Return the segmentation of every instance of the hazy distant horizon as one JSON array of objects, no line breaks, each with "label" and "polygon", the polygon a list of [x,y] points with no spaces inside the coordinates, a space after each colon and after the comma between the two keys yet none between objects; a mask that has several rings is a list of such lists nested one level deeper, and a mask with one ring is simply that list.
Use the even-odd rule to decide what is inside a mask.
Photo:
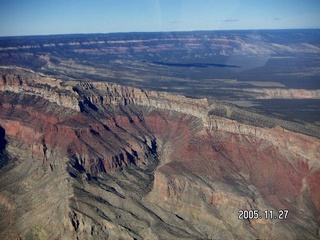
[{"label": "hazy distant horizon", "polygon": [[33,0],[28,1],[20,0],[0,0],[0,7],[2,14],[0,24],[0,36],[28,36],[74,34],[96,34],[142,32],[173,32],[239,30],[266,30],[289,29],[320,29],[320,0],[273,0],[267,1],[245,0],[170,0],[141,0],[137,1],[123,0],[84,0],[80,1],[72,0],[67,1],[57,0],[45,0],[41,1]]},{"label": "hazy distant horizon", "polygon": [[131,34],[129,33],[136,34],[140,34],[146,33],[144,34],[153,33],[160,33],[158,34],[165,33],[189,33],[196,32],[194,33],[201,32],[235,32],[256,31],[298,31],[319,30],[320,32],[320,28],[294,28],[288,29],[290,28],[286,29],[230,29],[210,30],[189,30],[183,31],[185,30],[177,31],[140,31],[120,32],[102,32],[82,33],[67,33],[49,34],[45,34],[25,35],[18,35],[4,36],[0,36],[0,38],[4,38],[25,37],[39,37],[44,36],[42,37],[51,36],[58,36],[71,35],[69,36],[76,35],[98,35],[119,34]]}]

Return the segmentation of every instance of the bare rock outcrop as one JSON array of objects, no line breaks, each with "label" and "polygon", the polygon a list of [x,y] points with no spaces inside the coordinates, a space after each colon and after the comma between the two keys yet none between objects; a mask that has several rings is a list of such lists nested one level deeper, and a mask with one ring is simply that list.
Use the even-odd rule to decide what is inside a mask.
[{"label": "bare rock outcrop", "polygon": [[[17,74],[3,73],[0,77],[0,91],[8,91],[23,94],[21,93],[39,96],[49,101],[65,107],[73,109],[79,111],[78,101],[77,96],[70,86],[64,87],[61,86],[61,81],[50,77],[39,74],[33,74],[32,72],[28,72],[24,69],[19,69],[23,73]],[[2,72],[6,72],[6,68],[2,70],[5,70]]]},{"label": "bare rock outcrop", "polygon": [[261,89],[252,88],[248,89],[241,89],[244,91],[257,94],[256,98],[259,99],[320,99],[320,90],[316,90],[296,89],[291,89],[273,88],[269,88]]},{"label": "bare rock outcrop", "polygon": [[[64,82],[20,69],[16,72],[4,71],[0,83],[0,127],[5,130],[6,150],[11,159],[6,167],[1,169],[0,184],[0,205],[8,214],[1,214],[0,227],[0,236],[42,239],[68,238],[89,239],[114,239],[118,237],[137,239],[246,239],[251,238],[274,239],[316,239],[319,227],[320,211],[319,187],[320,183],[320,142],[317,138],[290,131],[279,126],[273,128],[259,127],[212,115],[207,112],[215,106],[209,106],[206,99],[193,99],[161,92],[149,91],[102,82],[82,82],[74,81]],[[277,217],[281,208],[290,211],[286,219],[268,219],[263,215],[265,210],[272,211]],[[239,219],[239,210],[259,210],[261,218]]]}]

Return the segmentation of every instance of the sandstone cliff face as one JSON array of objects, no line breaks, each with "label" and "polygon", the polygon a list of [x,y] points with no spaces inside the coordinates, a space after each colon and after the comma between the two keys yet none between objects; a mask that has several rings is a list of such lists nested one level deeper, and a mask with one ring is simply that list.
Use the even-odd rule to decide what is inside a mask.
[{"label": "sandstone cliff face", "polygon": [[308,160],[309,167],[317,169],[320,167],[318,159],[320,158],[319,144],[318,139],[312,137],[308,137],[302,134],[292,132],[285,129],[279,126],[271,129],[250,126],[248,125],[239,123],[235,121],[217,117],[210,117],[209,124],[209,128],[211,132],[220,131],[228,132],[255,138],[257,141],[262,140],[270,142],[271,144],[280,148],[289,150],[291,152],[301,156]]},{"label": "sandstone cliff face", "polygon": [[[131,33],[131,36],[125,40],[123,36],[119,38],[119,34],[115,34],[94,36],[90,39],[82,39],[76,36],[68,39],[41,39],[36,43],[24,42],[13,44],[6,43],[5,46],[0,47],[0,52],[23,50],[40,50],[44,51],[48,49],[52,51],[66,47],[70,48],[73,52],[99,55],[106,54],[127,54],[131,51],[138,52],[144,51],[153,53],[167,50],[172,51],[200,49],[206,49],[222,51],[221,54],[231,53],[232,54],[250,54],[259,55],[257,54],[271,55],[277,53],[319,53],[319,47],[312,42],[306,42],[286,44],[275,41],[273,35],[262,34],[258,32],[241,34],[239,31],[237,34],[231,33],[232,34],[224,33],[220,34],[207,32],[207,34],[201,33],[194,33],[190,34],[184,33],[159,33],[152,36],[144,36],[138,33],[136,34]],[[298,36],[292,35],[293,38]]]},{"label": "sandstone cliff face", "polygon": [[283,89],[279,88],[267,89],[268,88],[262,89],[257,89],[253,88],[251,89],[243,89],[243,91],[246,91],[251,93],[255,93],[259,94],[255,97],[258,99],[320,99],[320,90],[316,90],[296,89]]},{"label": "sandstone cliff face", "polygon": [[[34,74],[31,74],[23,70],[23,79],[21,76],[12,74],[2,74],[0,81],[0,90],[18,93],[22,93],[39,96],[49,101],[65,107],[80,111],[79,103],[87,100],[93,104],[130,105],[149,106],[161,109],[170,110],[174,110],[195,116],[207,115],[208,103],[206,99],[194,99],[162,92],[150,91],[145,91],[137,88],[127,87],[111,83],[87,82],[80,82],[75,86],[61,85],[61,81],[52,78]],[[79,96],[80,93],[83,97],[82,100]]]},{"label": "sandstone cliff face", "polygon": [[87,99],[93,104],[98,104],[125,105],[134,105],[150,107],[166,110],[171,110],[194,116],[200,117],[204,118],[207,114],[208,108],[208,103],[206,99],[195,99],[189,98],[182,96],[169,94],[164,92],[149,91],[145,91],[140,89],[129,87],[122,86],[117,84],[107,83],[91,82],[93,83],[81,83],[73,89],[81,91],[84,96],[88,96]]},{"label": "sandstone cliff face", "polygon": [[[255,127],[224,118],[208,115],[208,111],[215,106],[208,106],[206,99],[192,99],[181,96],[149,91],[102,82],[65,82],[20,70],[16,72],[3,72],[0,84],[0,125],[8,142],[6,149],[12,162],[0,170],[0,205],[8,214],[1,214],[0,236],[12,238],[59,239],[67,238],[90,239],[117,239],[121,237],[127,239],[246,239],[251,238],[274,239],[290,239],[295,238],[316,239],[320,217],[320,164],[320,139],[289,131],[281,127],[269,128]],[[288,220],[252,219],[238,220],[240,209],[274,210],[289,209]]]},{"label": "sandstone cliff face", "polygon": [[0,91],[8,91],[17,93],[21,93],[39,96],[51,102],[56,103],[59,105],[79,111],[77,96],[72,90],[71,87],[66,87],[62,88],[59,80],[48,77],[41,77],[41,75],[31,74],[33,73],[26,73],[24,69],[23,72],[24,72],[23,76],[14,74],[2,74],[0,78]]}]

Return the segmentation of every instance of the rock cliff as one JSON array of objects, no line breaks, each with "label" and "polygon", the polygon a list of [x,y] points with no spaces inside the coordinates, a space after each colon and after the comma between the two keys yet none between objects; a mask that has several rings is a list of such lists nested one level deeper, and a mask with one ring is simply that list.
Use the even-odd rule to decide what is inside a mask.
[{"label": "rock cliff", "polygon": [[[1,154],[10,160],[0,170],[0,205],[1,209],[0,234],[2,239],[160,239],[248,239],[252,238],[273,239],[317,239],[320,219],[320,149],[320,142],[318,138],[291,131],[279,126],[272,128],[255,126],[208,114],[215,106],[209,105],[206,99],[194,99],[162,92],[149,91],[103,82],[64,81],[26,70],[4,68],[0,80],[0,124],[2,131],[0,141],[6,140]],[[260,219],[239,219],[239,210],[260,210]],[[272,210],[278,218],[281,208],[290,211],[286,219],[268,219],[263,215],[265,210]]]},{"label": "rock cliff", "polygon": [[255,98],[260,99],[320,99],[320,90],[315,90],[297,89],[293,89],[273,88],[258,88],[260,89],[253,88],[247,89],[245,88],[241,90],[243,91],[256,94]]},{"label": "rock cliff", "polygon": [[[0,82],[0,91],[7,91],[16,93],[31,94],[29,95],[39,96],[49,101],[68,108],[74,109],[79,111],[79,109],[77,97],[72,90],[70,86],[64,87],[61,86],[61,81],[50,77],[45,77],[41,74],[34,74],[32,70],[22,69],[24,68],[19,69],[20,74],[15,73],[10,75],[10,68],[3,68],[2,70],[3,74],[1,75]],[[8,69],[9,73],[6,73]]]}]

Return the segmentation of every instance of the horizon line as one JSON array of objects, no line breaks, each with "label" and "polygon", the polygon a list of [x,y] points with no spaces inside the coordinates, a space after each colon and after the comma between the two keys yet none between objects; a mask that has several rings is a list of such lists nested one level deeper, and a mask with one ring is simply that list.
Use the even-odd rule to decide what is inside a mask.
[{"label": "horizon line", "polygon": [[209,30],[183,30],[163,31],[132,31],[124,32],[126,31],[120,32],[122,31],[118,32],[117,31],[113,32],[109,32],[81,33],[57,33],[41,34],[27,35],[29,34],[23,35],[6,35],[0,36],[0,38],[24,37],[38,37],[53,36],[74,35],[95,35],[122,34],[145,33],[177,33],[198,32],[220,32],[225,31],[223,32],[234,31],[276,31],[297,30],[320,30],[320,28],[287,28],[271,29],[265,28],[267,29],[229,29]]}]

